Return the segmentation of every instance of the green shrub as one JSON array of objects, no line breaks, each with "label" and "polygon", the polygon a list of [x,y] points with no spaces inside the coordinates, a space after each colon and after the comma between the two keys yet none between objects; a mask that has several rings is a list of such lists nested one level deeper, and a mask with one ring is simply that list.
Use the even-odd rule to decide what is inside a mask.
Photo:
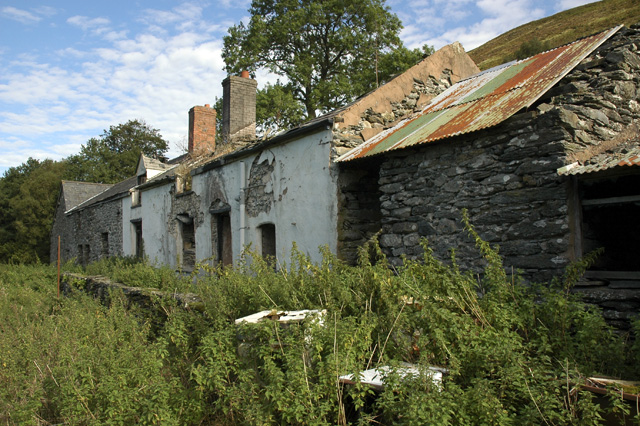
[{"label": "green shrub", "polygon": [[[450,267],[436,259],[424,241],[424,257],[392,270],[376,246],[362,250],[359,267],[347,266],[325,249],[322,263],[314,264],[294,247],[289,265],[274,266],[249,252],[235,269],[202,265],[190,276],[177,275],[174,271],[121,259],[88,266],[87,273],[106,275],[130,285],[196,291],[204,301],[205,312],[189,311],[170,299],[157,298],[155,308],[164,315],[160,326],[154,329],[141,311],[128,308],[120,295],[112,295],[110,307],[103,307],[86,295],[55,299],[55,272],[49,267],[2,266],[0,278],[0,352],[3,356],[0,380],[0,420],[9,424],[45,422],[75,424],[289,424],[306,425],[337,424],[497,424],[599,424],[603,409],[577,387],[587,375],[602,374],[637,379],[640,347],[609,328],[598,311],[583,304],[569,289],[592,259],[588,258],[570,267],[565,278],[550,284],[522,284],[518,277],[506,274],[497,250],[482,241],[467,222],[487,265],[480,278],[457,268],[454,255]],[[273,321],[235,325],[235,319],[269,309],[285,310],[314,309],[325,311],[323,315],[285,326]],[[338,377],[385,365],[393,366],[383,391],[375,392],[365,384],[342,385]],[[434,364],[449,371],[440,387],[425,375],[404,379],[395,368],[405,361],[423,369]]]}]

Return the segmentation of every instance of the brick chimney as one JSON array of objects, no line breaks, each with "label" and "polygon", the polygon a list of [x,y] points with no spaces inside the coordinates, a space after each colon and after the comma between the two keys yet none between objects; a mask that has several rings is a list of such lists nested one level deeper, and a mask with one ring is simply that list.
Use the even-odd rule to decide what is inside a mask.
[{"label": "brick chimney", "polygon": [[216,125],[216,110],[206,103],[205,106],[194,106],[189,111],[189,119],[188,150],[190,154],[200,155],[206,153],[213,152],[215,149]]},{"label": "brick chimney", "polygon": [[253,140],[256,138],[256,95],[257,81],[250,78],[248,71],[243,71],[241,76],[229,76],[222,82],[223,88],[223,111],[222,140],[226,143],[230,143],[234,145]]}]

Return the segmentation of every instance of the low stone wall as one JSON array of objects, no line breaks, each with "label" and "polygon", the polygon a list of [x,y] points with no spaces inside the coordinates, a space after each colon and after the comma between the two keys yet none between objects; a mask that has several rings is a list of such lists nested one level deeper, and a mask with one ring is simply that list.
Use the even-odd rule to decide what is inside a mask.
[{"label": "low stone wall", "polygon": [[600,308],[607,322],[622,330],[630,329],[631,321],[640,318],[640,273],[634,272],[600,273],[596,271],[586,273],[584,278],[576,285],[573,291],[581,296],[585,302],[596,305]]},{"label": "low stone wall", "polygon": [[123,284],[110,281],[108,278],[100,276],[83,276],[78,274],[64,273],[61,283],[61,289],[65,295],[70,294],[76,290],[81,290],[101,300],[104,305],[110,302],[110,295],[112,291],[121,291],[127,298],[132,303],[144,308],[150,308],[153,304],[153,300],[159,298],[170,298],[176,300],[181,307],[188,309],[199,311],[203,311],[204,307],[202,300],[197,295],[190,293],[169,293],[160,291],[156,289],[125,286]]}]

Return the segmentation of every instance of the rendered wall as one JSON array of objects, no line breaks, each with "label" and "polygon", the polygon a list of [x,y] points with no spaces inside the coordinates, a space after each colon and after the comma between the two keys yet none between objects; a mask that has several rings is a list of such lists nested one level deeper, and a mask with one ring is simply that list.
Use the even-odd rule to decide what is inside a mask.
[{"label": "rendered wall", "polygon": [[[225,204],[230,207],[233,255],[236,260],[241,253],[244,245],[249,245],[260,252],[261,244],[259,226],[268,223],[274,224],[276,229],[276,248],[278,259],[287,261],[294,241],[301,251],[311,256],[314,261],[319,261],[321,257],[318,248],[325,245],[335,253],[337,246],[336,218],[337,214],[337,190],[336,177],[331,168],[330,157],[330,143],[332,136],[331,130],[324,130],[285,144],[271,147],[260,152],[193,176],[193,190],[200,198],[201,211],[208,215],[210,209]],[[212,237],[212,221],[204,217],[196,228],[196,255],[198,259],[209,258],[214,252]],[[241,181],[244,167],[244,182]]]}]

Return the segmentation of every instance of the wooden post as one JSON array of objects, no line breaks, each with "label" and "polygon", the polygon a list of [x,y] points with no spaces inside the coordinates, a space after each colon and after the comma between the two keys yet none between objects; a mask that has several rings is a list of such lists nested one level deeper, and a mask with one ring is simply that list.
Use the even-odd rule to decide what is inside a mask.
[{"label": "wooden post", "polygon": [[61,244],[60,243],[60,235],[58,235],[57,259],[57,294],[58,300],[60,297],[60,262],[61,264],[60,248]]}]

